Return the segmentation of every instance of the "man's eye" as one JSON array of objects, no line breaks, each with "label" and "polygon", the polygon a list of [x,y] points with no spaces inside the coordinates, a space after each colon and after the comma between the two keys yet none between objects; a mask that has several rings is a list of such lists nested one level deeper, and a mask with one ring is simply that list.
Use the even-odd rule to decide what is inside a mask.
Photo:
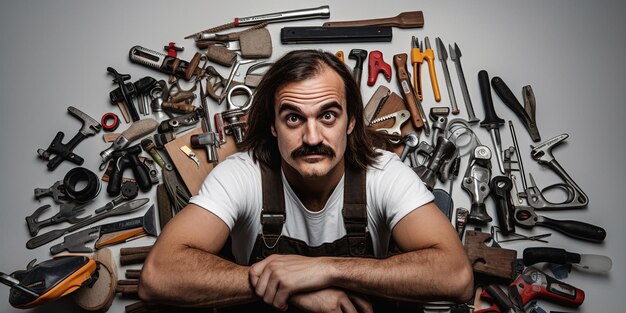
[{"label": "man's eye", "polygon": [[336,114],[333,112],[326,112],[322,114],[321,118],[324,122],[329,123],[331,123],[335,121],[336,119]]},{"label": "man's eye", "polygon": [[296,124],[301,120],[300,117],[294,114],[289,114],[286,118],[286,120],[287,124],[291,125],[295,125]]}]

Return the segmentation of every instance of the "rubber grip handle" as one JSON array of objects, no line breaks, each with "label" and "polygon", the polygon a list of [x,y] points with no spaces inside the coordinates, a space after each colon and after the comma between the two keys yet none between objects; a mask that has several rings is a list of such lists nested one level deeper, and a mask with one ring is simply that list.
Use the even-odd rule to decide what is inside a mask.
[{"label": "rubber grip handle", "polygon": [[156,130],[159,124],[155,119],[149,118],[145,118],[147,119],[140,120],[132,123],[130,127],[123,132],[122,132],[120,136],[124,137],[130,142],[149,134],[155,130]]},{"label": "rubber grip handle", "polygon": [[150,190],[152,185],[149,172],[145,165],[140,161],[137,155],[131,155],[130,158],[133,173],[141,191],[146,192]]},{"label": "rubber grip handle", "polygon": [[544,219],[537,223],[560,232],[573,238],[593,242],[602,242],[606,236],[606,231],[601,227],[579,221],[567,220],[554,220],[546,217],[542,217]]},{"label": "rubber grip handle", "polygon": [[408,56],[405,52],[401,54],[396,54],[393,58],[394,66],[396,69],[396,74],[398,82],[402,95],[407,107],[410,112],[411,118],[413,125],[416,129],[424,128],[424,122],[421,117],[422,115],[419,111],[416,96],[412,88],[412,87],[407,70],[407,60]]},{"label": "rubber grip handle", "polygon": [[508,107],[520,118],[527,128],[530,123],[530,119],[527,113],[521,104],[510,89],[500,77],[496,76],[491,79],[491,85],[498,96],[502,100],[504,104]]},{"label": "rubber grip handle", "polygon": [[579,254],[567,252],[565,249],[545,247],[536,247],[532,248],[528,248],[524,249],[523,254],[523,261],[525,266],[529,266],[538,263],[542,262],[546,262],[556,264],[579,263],[581,260],[581,255]]},{"label": "rubber grip handle", "polygon": [[114,197],[120,194],[123,175],[124,170],[130,166],[130,160],[124,157],[119,157],[114,159],[110,161],[113,162],[113,169],[110,175],[109,174],[109,179],[107,187],[107,192],[110,196]]},{"label": "rubber grip handle", "polygon": [[505,236],[515,231],[515,225],[513,217],[513,208],[511,204],[510,193],[512,189],[512,183],[511,179],[505,176],[494,176],[490,183],[490,188],[493,197],[496,203],[496,213],[500,229]]},{"label": "rubber grip handle", "polygon": [[478,72],[478,77],[479,87],[481,92],[481,96],[485,112],[485,116],[484,120],[479,125],[488,129],[498,128],[499,126],[504,124],[504,120],[498,117],[494,109],[489,78],[487,71],[482,70]]}]

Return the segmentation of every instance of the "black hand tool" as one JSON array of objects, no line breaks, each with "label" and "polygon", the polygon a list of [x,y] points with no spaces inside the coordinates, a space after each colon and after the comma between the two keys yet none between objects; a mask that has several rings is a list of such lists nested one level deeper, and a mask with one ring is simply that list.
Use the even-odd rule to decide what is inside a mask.
[{"label": "black hand tool", "polygon": [[[114,90],[109,94],[111,102],[115,104],[119,102],[122,102],[127,110],[131,117],[132,121],[136,121],[141,120],[132,100],[132,97],[136,95],[137,91],[132,84],[126,84],[125,81],[130,80],[131,76],[128,74],[122,74],[118,73],[115,69],[111,67],[107,67],[107,71],[114,76],[113,82],[118,84],[118,89]],[[121,98],[117,96],[121,94]],[[134,87],[129,87],[131,85]]]},{"label": "black hand tool", "polygon": [[490,132],[493,143],[495,147],[495,152],[501,173],[505,173],[502,157],[501,139],[499,129],[504,124],[504,120],[498,117],[494,109],[491,93],[491,89],[489,81],[488,71],[482,70],[478,74],[478,79],[485,112],[485,119],[480,124],[480,126],[486,128]]},{"label": "black hand tool", "polygon": [[602,242],[606,236],[606,231],[601,227],[583,222],[571,220],[556,220],[536,214],[533,208],[529,207],[517,207],[515,210],[514,216],[516,223],[520,226],[527,228],[531,228],[536,225],[538,225],[550,228],[570,237],[591,242]]},{"label": "black hand tool", "polygon": [[510,89],[501,78],[496,76],[491,79],[491,84],[496,93],[506,106],[510,108],[518,117],[531,136],[531,139],[535,142],[541,141],[541,139],[537,126],[535,118],[535,110],[536,108],[534,95],[530,86],[525,86],[523,89],[524,94],[525,106],[523,107]]},{"label": "black hand tool", "polygon": [[491,179],[490,186],[492,196],[496,203],[496,210],[499,226],[501,231],[504,235],[508,235],[513,232],[515,232],[515,227],[513,215],[514,211],[511,202],[510,192],[512,189],[513,184],[510,178],[506,176],[496,176]]},{"label": "black hand tool", "polygon": [[608,256],[589,254],[581,254],[569,252],[564,249],[548,247],[535,247],[523,249],[523,257],[524,265],[529,266],[537,263],[544,262],[563,265],[571,265],[572,268],[582,271],[592,273],[598,273],[603,274],[609,272],[612,267],[612,261]]},{"label": "black hand tool", "polygon": [[113,152],[111,162],[113,169],[109,176],[109,180],[107,188],[107,193],[111,196],[118,196],[121,190],[123,174],[127,168],[131,168],[140,189],[144,192],[149,191],[151,188],[152,184],[149,173],[145,165],[140,161],[138,156],[142,150],[140,145],[135,145],[125,149],[119,150]]},{"label": "black hand tool", "polygon": [[[67,160],[77,165],[82,165],[84,161],[83,158],[73,153],[73,149],[83,140],[88,137],[94,135],[100,131],[101,126],[97,121],[78,109],[70,105],[67,109],[70,114],[81,120],[82,126],[80,130],[68,143],[64,144],[62,142],[64,136],[64,132],[58,132],[52,142],[47,149],[38,149],[37,152],[40,158],[48,162],[47,165],[48,170],[52,171],[58,167],[63,161]],[[50,158],[53,153],[54,157]]]},{"label": "black hand tool", "polygon": [[390,42],[392,39],[392,31],[391,27],[366,26],[352,27],[318,27],[305,26],[301,27],[285,27],[281,29],[281,43],[286,44],[300,44],[323,43],[343,43],[366,42]]},{"label": "black hand tool", "polygon": [[359,87],[361,86],[361,80],[363,68],[363,65],[366,59],[367,59],[368,51],[361,49],[352,49],[349,54],[348,58],[356,60],[356,63],[353,70],[353,76],[356,82]]}]

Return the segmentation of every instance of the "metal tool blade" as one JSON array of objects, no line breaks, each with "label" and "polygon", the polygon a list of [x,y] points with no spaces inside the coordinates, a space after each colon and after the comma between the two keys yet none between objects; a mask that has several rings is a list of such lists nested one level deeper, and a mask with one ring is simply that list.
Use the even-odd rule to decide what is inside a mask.
[{"label": "metal tool blade", "polygon": [[79,132],[86,136],[94,135],[100,131],[101,127],[98,121],[92,118],[88,115],[80,110],[70,105],[67,109],[69,113],[80,119],[83,123],[83,125]]},{"label": "metal tool blade", "polygon": [[66,250],[73,253],[89,253],[95,250],[91,248],[84,245],[87,243],[96,240],[100,234],[99,230],[100,228],[99,226],[95,226],[73,234],[64,237],[64,242],[53,246],[50,249],[50,253],[54,255]]},{"label": "metal tool blade", "polygon": [[578,270],[587,272],[598,273],[606,273],[610,271],[612,267],[612,260],[607,256],[602,255],[586,254],[580,254],[580,262],[576,263],[572,263],[572,267]]}]

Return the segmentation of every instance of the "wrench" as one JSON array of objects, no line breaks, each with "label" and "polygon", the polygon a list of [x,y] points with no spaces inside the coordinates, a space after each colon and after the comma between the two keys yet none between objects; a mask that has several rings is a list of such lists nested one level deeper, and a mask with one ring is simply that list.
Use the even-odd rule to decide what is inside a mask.
[{"label": "wrench", "polygon": [[58,204],[65,203],[67,199],[67,195],[64,188],[62,179],[54,183],[51,187],[47,188],[35,188],[34,193],[35,198],[39,200],[41,198],[45,196],[50,196],[53,198],[54,202]]},{"label": "wrench", "polygon": [[536,214],[533,208],[520,206],[515,209],[514,217],[516,224],[522,227],[531,228],[536,225],[547,227],[573,238],[593,242],[602,242],[606,236],[606,231],[601,227],[579,221],[567,220],[556,220]]},{"label": "wrench", "polygon": [[[561,143],[570,136],[567,134],[561,134],[550,139],[536,146],[531,146],[531,157],[541,165],[546,165],[563,179],[566,183],[558,183],[547,187],[540,191],[537,186],[530,172],[529,177],[531,181],[531,185],[526,191],[529,205],[537,209],[561,209],[582,208],[587,206],[589,200],[587,196],[562,167],[553,156],[552,151],[553,147]],[[567,194],[567,199],[561,203],[554,203],[545,199],[542,192],[553,188],[558,188],[564,190]]]},{"label": "wrench", "polygon": [[[415,131],[411,131],[404,136],[402,140],[404,142],[405,146],[400,156],[400,159],[404,162],[408,155],[414,151],[417,147],[420,141],[418,136],[416,132]],[[409,159],[411,162],[412,163],[412,159]]]}]

